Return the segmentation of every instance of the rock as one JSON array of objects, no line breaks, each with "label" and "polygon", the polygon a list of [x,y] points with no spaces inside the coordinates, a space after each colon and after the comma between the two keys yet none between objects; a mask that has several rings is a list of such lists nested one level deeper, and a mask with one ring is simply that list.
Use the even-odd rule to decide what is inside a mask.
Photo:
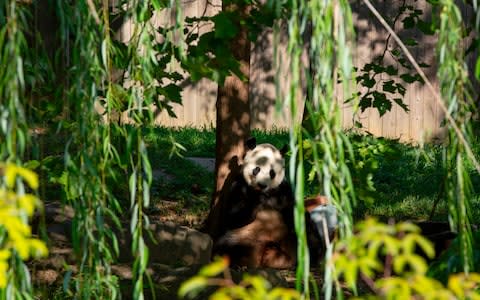
[{"label": "rock", "polygon": [[[145,236],[145,242],[149,249],[149,262],[154,263],[163,264],[171,266],[184,266],[198,264],[205,264],[210,262],[212,245],[212,240],[208,235],[187,227],[177,225],[171,222],[152,224],[150,228],[153,237],[156,241],[152,241],[148,236]],[[131,251],[130,247],[131,243],[131,237],[126,237],[120,241],[121,256],[119,260],[122,262],[132,261]]]}]

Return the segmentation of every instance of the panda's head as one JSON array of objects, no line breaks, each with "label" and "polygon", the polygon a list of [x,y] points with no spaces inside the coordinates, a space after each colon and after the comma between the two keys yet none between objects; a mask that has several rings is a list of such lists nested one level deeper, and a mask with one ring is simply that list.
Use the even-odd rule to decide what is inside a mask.
[{"label": "panda's head", "polygon": [[251,138],[246,141],[246,146],[247,150],[244,159],[242,169],[243,176],[248,185],[259,191],[267,192],[280,186],[285,177],[285,167],[283,155],[283,151],[281,151],[272,145],[267,143],[257,145],[255,138]]}]

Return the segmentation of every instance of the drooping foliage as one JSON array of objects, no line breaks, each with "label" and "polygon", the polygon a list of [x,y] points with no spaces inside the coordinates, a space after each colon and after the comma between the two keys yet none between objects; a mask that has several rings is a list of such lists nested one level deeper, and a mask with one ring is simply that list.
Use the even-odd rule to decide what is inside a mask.
[{"label": "drooping foliage", "polygon": [[[118,203],[111,193],[111,188],[107,183],[108,174],[118,160],[115,156],[115,149],[112,144],[108,127],[100,126],[101,117],[97,112],[95,106],[100,97],[104,97],[110,86],[108,75],[109,58],[108,54],[109,32],[108,23],[104,22],[104,14],[108,14],[108,7],[92,7],[86,2],[78,2],[74,4],[63,2],[61,7],[65,16],[66,32],[75,32],[75,37],[71,41],[69,35],[62,37],[77,50],[72,52],[67,67],[68,84],[65,88],[66,99],[71,119],[65,121],[64,126],[71,126],[71,133],[65,148],[65,160],[66,176],[64,185],[67,203],[71,205],[75,212],[72,225],[72,239],[75,252],[78,259],[78,269],[80,276],[73,277],[73,284],[66,279],[65,286],[72,287],[71,292],[84,298],[118,297],[118,287],[117,278],[112,274],[111,265],[118,253],[116,237],[106,225],[108,219],[114,220],[114,224],[118,224]],[[98,47],[103,44],[102,51]]]},{"label": "drooping foliage", "polygon": [[[230,18],[237,17],[233,12],[221,12],[213,17],[183,18],[180,1],[116,1],[113,6],[110,0],[64,1],[49,1],[58,22],[58,45],[44,45],[31,27],[35,12],[29,1],[7,0],[0,4],[0,193],[2,219],[0,226],[0,298],[29,298],[32,293],[29,273],[25,261],[28,257],[47,253],[44,244],[33,238],[28,222],[39,202],[36,197],[37,179],[25,166],[36,166],[25,161],[34,155],[36,126],[48,126],[49,134],[65,138],[65,148],[61,153],[65,171],[55,179],[62,184],[66,203],[75,209],[72,236],[77,266],[64,275],[65,292],[76,298],[120,298],[120,285],[111,268],[119,253],[117,231],[126,226],[132,237],[133,297],[142,300],[148,284],[147,266],[150,251],[146,246],[150,221],[145,211],[149,206],[152,175],[143,128],[150,126],[160,112],[165,111],[174,117],[173,103],[181,103],[181,84],[188,76],[192,81],[208,78],[222,84],[227,76],[233,73],[242,78],[238,63],[228,47],[237,31]],[[251,41],[263,26],[280,25],[279,17],[288,25],[288,53],[291,79],[288,93],[283,100],[295,121],[290,132],[290,179],[296,189],[295,229],[300,239],[296,287],[306,298],[310,293],[309,255],[306,245],[304,211],[304,199],[307,182],[316,187],[314,192],[325,194],[338,208],[340,224],[340,253],[346,240],[355,242],[353,212],[357,197],[352,180],[352,169],[356,164],[350,141],[342,131],[339,105],[350,95],[354,87],[351,58],[353,31],[349,1],[292,0],[288,1],[267,1],[263,6],[254,1],[247,1],[252,7],[250,14],[237,22],[248,25]],[[458,232],[461,262],[447,271],[468,273],[474,270],[473,258],[475,249],[470,226],[471,166],[478,167],[469,147],[471,115],[475,113],[462,50],[463,22],[457,6],[452,1],[442,0],[437,3],[440,12],[438,52],[440,88],[451,120],[446,121],[449,133],[443,156],[445,168],[444,185],[452,228]],[[340,282],[333,274],[344,275],[354,291],[357,277],[352,277],[346,264],[336,270],[332,258],[334,246],[327,240],[323,296],[331,299],[335,285],[340,296]],[[362,70],[375,73],[359,78],[367,88],[379,74],[395,73],[393,69],[376,62]],[[382,95],[372,92],[364,98],[364,108],[372,104],[382,113],[389,109]],[[152,16],[164,13],[173,8],[175,21],[158,25],[152,22]],[[405,7],[403,23],[406,28],[417,20],[417,11]],[[259,292],[279,293],[261,280],[254,278],[245,281],[245,285],[259,283]],[[403,93],[403,86],[387,80],[383,85],[384,93]],[[117,35],[119,24],[131,23],[131,35],[122,41]],[[198,24],[213,25],[214,31],[199,36]],[[406,82],[419,81],[421,72],[400,77]],[[43,48],[57,47],[59,52],[50,56],[42,54]],[[384,287],[396,287],[397,282],[383,280]],[[305,107],[298,106],[297,95],[303,95]],[[306,48],[309,64],[305,65],[302,59]],[[308,117],[301,122],[297,116],[305,112]],[[480,64],[478,59],[476,74],[480,78]],[[477,31],[479,10],[475,5]],[[119,217],[126,214],[130,215],[130,221]],[[408,63],[402,55],[401,65]],[[117,187],[125,187],[119,194]]]},{"label": "drooping foliage", "polygon": [[470,119],[475,112],[471,84],[468,78],[468,71],[465,61],[465,54],[461,46],[462,44],[464,26],[460,10],[454,1],[444,0],[439,3],[441,11],[440,16],[440,22],[439,39],[437,49],[437,54],[439,65],[438,75],[440,83],[440,91],[444,102],[452,119],[447,125],[448,129],[448,136],[447,145],[444,149],[443,157],[445,172],[444,181],[444,187],[449,209],[450,225],[459,235],[462,265],[463,270],[467,275],[473,268],[473,247],[471,223],[471,203],[473,188],[469,171],[472,164],[476,166],[476,171],[480,173],[479,165],[471,151],[472,125]]},{"label": "drooping foliage", "polygon": [[0,63],[2,67],[0,73],[0,220],[0,299],[22,299],[30,297],[32,290],[30,274],[25,262],[31,257],[38,257],[45,256],[48,252],[44,242],[33,237],[29,222],[36,209],[41,205],[35,194],[39,184],[37,175],[24,167],[26,149],[29,142],[28,120],[25,112],[27,104],[24,64],[28,49],[25,34],[27,23],[28,11],[24,4],[16,1],[5,1],[0,4]]},{"label": "drooping foliage", "polygon": [[[337,97],[337,81],[343,82],[346,93],[350,85],[352,69],[350,48],[353,32],[351,12],[347,1],[292,1],[291,12],[288,22],[290,70],[291,82],[285,102],[290,108],[291,120],[298,120],[296,116],[302,112],[302,108],[297,106],[297,96],[302,93],[301,87],[306,88],[305,108],[308,118],[303,124],[295,122],[290,131],[290,146],[292,153],[290,163],[290,179],[295,189],[296,202],[295,223],[297,234],[299,238],[298,255],[300,263],[297,268],[297,289],[303,284],[304,292],[309,295],[309,255],[306,245],[304,211],[303,201],[305,194],[304,190],[306,178],[304,161],[309,155],[313,163],[312,176],[316,178],[319,188],[317,192],[325,195],[335,204],[339,211],[339,225],[340,237],[349,237],[352,233],[352,210],[355,203],[355,197],[350,172],[347,166],[347,161],[353,158],[349,139],[342,130],[339,103],[341,99]],[[325,271],[326,287],[325,292],[327,297],[331,297],[331,270],[327,267]],[[308,50],[309,66],[303,64],[301,58],[306,44],[310,45]],[[332,248],[328,246],[327,253],[331,253]]]},{"label": "drooping foliage", "polygon": [[[108,0],[99,3],[90,1],[70,5],[65,3],[59,14],[64,14],[65,26],[75,33],[74,46],[69,68],[69,101],[75,119],[65,121],[72,122],[73,134],[66,150],[67,177],[65,185],[69,202],[76,210],[72,235],[79,261],[79,275],[73,277],[74,286],[73,293],[86,298],[119,298],[118,278],[111,273],[111,266],[118,255],[118,239],[113,228],[122,229],[125,224],[119,217],[125,210],[131,214],[129,233],[132,237],[131,251],[134,258],[133,267],[133,295],[135,299],[144,299],[145,278],[150,279],[146,273],[149,256],[149,250],[146,244],[150,222],[144,211],[150,204],[150,188],[152,180],[152,171],[142,130],[154,122],[156,112],[166,110],[172,114],[171,102],[180,102],[180,87],[176,84],[183,77],[169,65],[175,62],[173,51],[180,49],[176,54],[181,56],[181,44],[177,47],[172,47],[173,34],[166,33],[163,40],[157,38],[158,29],[151,20],[152,13],[167,8],[165,4],[154,1],[131,1],[111,6]],[[116,32],[111,24],[117,18],[132,22],[132,31],[126,42],[115,39]],[[117,184],[128,186],[129,204],[119,201],[113,188]],[[177,21],[172,31],[183,24]],[[181,16],[180,5],[175,12]],[[164,80],[169,80],[170,84],[164,84]],[[154,111],[154,104],[158,111]]]}]

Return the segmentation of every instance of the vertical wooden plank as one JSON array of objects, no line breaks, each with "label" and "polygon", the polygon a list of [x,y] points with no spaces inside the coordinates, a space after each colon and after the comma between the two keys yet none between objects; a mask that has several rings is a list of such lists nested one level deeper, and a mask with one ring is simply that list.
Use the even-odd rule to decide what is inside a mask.
[{"label": "vertical wooden plank", "polygon": [[437,110],[437,106],[433,97],[433,96],[425,86],[419,87],[419,88],[423,96],[424,104],[424,121],[423,125],[424,129],[424,137],[425,141],[429,141],[435,137],[435,132],[438,126],[436,118]]},{"label": "vertical wooden plank", "polygon": [[[198,123],[200,127],[208,127],[215,126],[216,120],[216,104],[218,87],[216,83],[207,79],[202,79],[199,83],[198,87],[199,91],[197,101],[198,115]],[[197,16],[212,16],[221,11],[222,4],[221,0],[204,0],[198,1],[197,10]],[[209,32],[213,28],[213,24],[212,23],[199,27],[199,35]]]},{"label": "vertical wooden plank", "polygon": [[[280,62],[280,77],[282,81],[281,95],[276,95],[275,80],[276,72],[274,64],[274,48],[273,41],[274,33],[272,28],[268,28],[261,32],[255,43],[252,43],[249,93],[252,112],[251,124],[253,128],[263,129],[276,128],[287,128],[289,123],[289,118],[288,105],[281,112],[277,112],[275,107],[277,98],[284,99],[287,93],[290,82],[290,76],[288,71],[290,60],[287,54],[287,42],[288,35],[286,25],[281,23],[280,27],[279,38],[282,42],[277,48],[278,62]],[[302,92],[300,92],[297,99],[299,108],[303,107]],[[303,62],[306,63],[306,55],[302,57]],[[300,112],[297,120],[301,120]]]},{"label": "vertical wooden plank", "polygon": [[[411,135],[410,131],[410,127],[409,116],[410,112],[406,112],[401,108],[397,108],[396,113],[397,122],[395,130],[395,134],[394,138],[399,139],[402,141],[407,141],[409,140]],[[405,97],[403,100],[404,104],[406,104],[409,108],[409,110],[411,106],[410,99]]]},{"label": "vertical wooden plank", "polygon": [[[375,29],[371,18],[368,18],[368,11],[365,6],[358,2],[352,2],[352,9],[356,34],[356,43],[355,50],[352,54],[354,59],[354,66],[358,68],[357,74],[358,76],[365,63],[371,61],[372,47],[372,37]],[[348,124],[352,119],[351,123],[353,123],[353,119],[361,123],[362,127],[360,131],[367,132],[370,130],[369,117],[371,109],[367,109],[364,113],[359,110],[355,112],[351,107],[344,116],[344,124]],[[356,86],[363,94],[367,90],[359,84]]]},{"label": "vertical wooden plank", "polygon": [[[181,107],[183,111],[183,124],[190,127],[198,127],[200,122],[198,119],[199,95],[200,90],[202,87],[200,82],[195,82],[187,85],[182,94],[182,98],[183,104]],[[205,0],[197,1],[193,1],[187,0],[182,2],[182,8],[184,17],[198,17],[198,2],[202,2]],[[195,33],[199,34],[198,33],[198,29],[195,29]],[[177,67],[180,69],[180,66]]]},{"label": "vertical wooden plank", "polygon": [[[404,96],[397,92],[393,98],[398,98],[402,99],[404,104],[407,105],[410,111],[407,112],[403,109],[395,102],[392,105],[396,107],[395,115],[396,115],[395,133],[393,137],[407,142],[411,140],[411,133],[412,135],[410,124],[411,126],[411,111],[413,104],[410,97],[407,93]],[[404,88],[411,89],[411,86],[402,81],[399,76],[395,76],[394,78],[396,82],[401,84]],[[399,19],[396,24],[395,31],[398,33],[402,31],[403,27],[403,23]],[[395,61],[391,63],[399,70],[399,74],[405,70],[402,66],[398,61],[394,60]],[[391,50],[398,47],[397,43],[392,43]],[[404,35],[403,40],[408,37]],[[397,11],[400,4],[397,4]]]},{"label": "vertical wooden plank", "polygon": [[[418,88],[418,83],[410,84],[406,83],[407,89],[407,97],[411,99],[410,103],[412,107],[410,120],[411,120],[411,133],[410,140],[419,141],[423,134],[423,127],[422,129],[423,121],[423,102],[422,96]],[[414,58],[418,61],[418,52],[417,47],[409,48]],[[418,39],[418,34],[416,30],[412,35],[413,39]],[[409,73],[414,73],[413,69],[411,70],[405,70]]]},{"label": "vertical wooden plank", "polygon": [[255,43],[251,43],[250,69],[249,100],[250,101],[251,117],[250,123],[253,128],[263,129],[271,126],[271,120],[268,109],[274,102],[274,83],[272,75],[273,68],[273,54],[272,33],[272,29],[264,29],[259,35]]}]

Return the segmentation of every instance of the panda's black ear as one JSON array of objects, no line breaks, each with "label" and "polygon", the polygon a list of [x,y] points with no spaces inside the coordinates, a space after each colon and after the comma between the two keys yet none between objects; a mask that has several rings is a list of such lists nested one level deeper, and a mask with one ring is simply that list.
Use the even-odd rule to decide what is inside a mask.
[{"label": "panda's black ear", "polygon": [[281,156],[285,156],[289,150],[289,148],[288,144],[286,144],[280,149],[280,153],[283,155]]},{"label": "panda's black ear", "polygon": [[249,150],[253,150],[256,146],[256,139],[255,137],[251,137],[249,138],[245,141],[245,145]]}]

